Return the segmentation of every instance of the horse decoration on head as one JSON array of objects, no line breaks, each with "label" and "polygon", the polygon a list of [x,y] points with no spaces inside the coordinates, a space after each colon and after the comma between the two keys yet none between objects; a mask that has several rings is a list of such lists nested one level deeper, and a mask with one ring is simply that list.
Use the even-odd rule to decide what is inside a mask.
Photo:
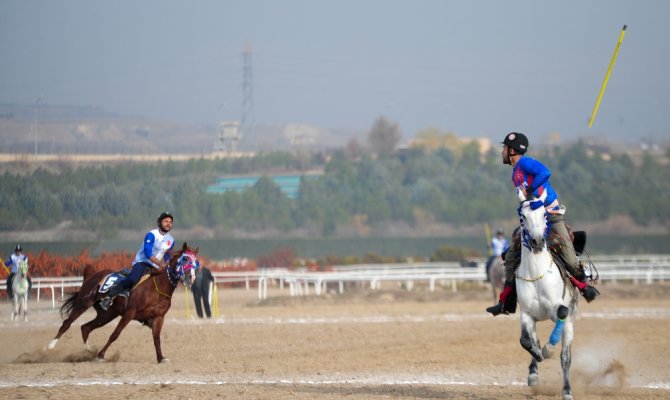
[{"label": "horse decoration on head", "polygon": [[28,315],[28,297],[30,286],[28,278],[28,262],[24,260],[18,264],[17,271],[12,280],[13,303],[13,307],[11,316],[11,320],[15,320],[19,318],[22,311],[23,313],[23,320],[28,321],[27,313]]},{"label": "horse decoration on head", "polygon": [[73,322],[94,304],[97,313],[94,319],[80,327],[85,348],[89,350],[88,339],[90,334],[93,330],[105,325],[120,315],[121,319],[106,343],[98,353],[98,360],[103,361],[107,349],[119,336],[121,332],[132,320],[136,320],[151,328],[158,363],[169,361],[163,355],[161,350],[160,335],[164,321],[164,317],[170,308],[173,293],[179,282],[188,287],[194,282],[196,259],[199,248],[192,249],[185,242],[181,249],[173,251],[167,267],[151,273],[148,279],[141,279],[131,292],[129,298],[117,297],[108,310],[103,310],[98,303],[107,294],[99,292],[100,287],[107,279],[108,275],[112,274],[111,269],[87,274],[88,270],[84,274],[84,281],[79,291],[69,294],[60,308],[64,320],[57,334],[48,345],[49,350],[53,349],[62,335],[67,331]]},{"label": "horse decoration on head", "polygon": [[[578,295],[575,288],[565,280],[547,247],[547,236],[549,229],[544,202],[545,193],[540,198],[528,200],[519,192],[521,203],[518,211],[520,217],[522,245],[521,263],[516,273],[516,281],[517,297],[520,308],[520,318],[521,330],[520,345],[533,356],[529,365],[528,386],[539,385],[538,363],[552,356],[558,342],[562,340],[561,357],[561,364],[563,375],[563,400],[573,400],[569,378],[569,371],[571,363],[571,345],[573,338],[573,325],[577,311]],[[536,322],[550,320],[556,323],[545,346],[541,347],[536,330]]]}]

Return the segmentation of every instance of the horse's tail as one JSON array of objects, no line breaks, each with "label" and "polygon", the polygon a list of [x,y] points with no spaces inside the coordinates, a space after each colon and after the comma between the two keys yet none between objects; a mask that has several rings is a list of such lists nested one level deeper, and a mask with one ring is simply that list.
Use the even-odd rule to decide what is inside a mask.
[{"label": "horse's tail", "polygon": [[78,295],[79,291],[66,294],[66,298],[60,308],[61,319],[66,319],[72,311]]}]

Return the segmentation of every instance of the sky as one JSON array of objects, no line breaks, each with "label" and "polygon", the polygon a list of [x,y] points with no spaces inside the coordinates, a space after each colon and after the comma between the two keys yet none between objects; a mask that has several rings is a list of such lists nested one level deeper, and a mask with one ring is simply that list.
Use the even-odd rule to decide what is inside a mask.
[{"label": "sky", "polygon": [[[108,112],[190,124],[215,124],[222,120],[240,120],[243,106],[243,52],[248,43],[251,47],[251,80],[253,91],[253,122],[260,124],[302,123],[337,130],[368,130],[380,115],[398,124],[406,140],[422,129],[435,128],[462,136],[502,139],[508,131],[521,131],[532,139],[558,132],[562,138],[600,138],[665,141],[670,135],[670,77],[670,34],[667,21],[670,17],[670,0],[521,1],[477,0],[238,0],[207,1],[65,0],[58,1],[0,0],[0,103],[33,105],[41,95],[43,105],[101,106]],[[587,126],[623,25],[628,26],[592,129]]]}]

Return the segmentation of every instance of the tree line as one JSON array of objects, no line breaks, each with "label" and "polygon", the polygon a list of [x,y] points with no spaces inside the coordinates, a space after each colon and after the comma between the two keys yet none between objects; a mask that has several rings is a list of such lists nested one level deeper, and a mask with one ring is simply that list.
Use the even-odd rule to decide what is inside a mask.
[{"label": "tree line", "polygon": [[[282,234],[300,230],[311,235],[332,236],[346,228],[357,227],[363,232],[383,231],[389,223],[401,223],[413,228],[428,223],[472,224],[513,218],[517,204],[511,183],[511,169],[501,164],[499,147],[482,154],[476,141],[456,146],[417,146],[399,151],[387,151],[376,154],[354,151],[355,144],[328,153],[300,154],[277,152],[237,159],[174,161],[145,164],[136,163],[83,167],[40,168],[29,174],[4,173],[0,178],[0,231],[31,230],[54,227],[67,220],[71,227],[94,230],[102,237],[113,238],[119,229],[146,229],[160,212],[167,210],[173,213],[180,227],[207,227],[224,236],[235,230]],[[540,160],[552,170],[551,182],[568,208],[570,221],[602,221],[614,216],[628,215],[638,224],[667,223],[670,216],[670,170],[667,164],[646,152],[639,159],[625,154],[612,154],[607,157],[590,153],[583,142],[564,147],[551,147],[529,155]],[[255,185],[241,192],[209,193],[205,190],[221,176],[252,174],[263,176]],[[278,173],[302,173],[316,169],[324,171],[318,178],[303,179],[296,199],[287,198],[269,176]]]}]

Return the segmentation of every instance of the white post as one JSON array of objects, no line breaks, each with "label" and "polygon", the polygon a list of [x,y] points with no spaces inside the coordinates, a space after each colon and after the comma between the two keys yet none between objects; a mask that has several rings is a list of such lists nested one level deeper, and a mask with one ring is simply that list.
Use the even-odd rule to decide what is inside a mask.
[{"label": "white post", "polygon": [[56,308],[55,299],[55,290],[54,285],[50,285],[50,287],[52,295],[52,308]]},{"label": "white post", "polygon": [[263,300],[263,286],[265,279],[265,277],[259,277],[258,284],[258,298],[259,300]]}]

